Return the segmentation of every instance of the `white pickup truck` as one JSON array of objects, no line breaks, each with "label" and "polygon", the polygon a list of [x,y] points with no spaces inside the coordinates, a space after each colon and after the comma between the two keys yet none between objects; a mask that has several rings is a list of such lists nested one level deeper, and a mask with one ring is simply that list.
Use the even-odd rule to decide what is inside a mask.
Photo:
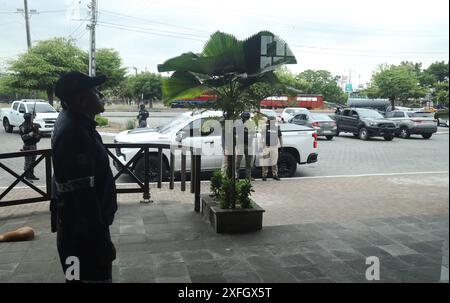
[{"label": "white pickup truck", "polygon": [[23,100],[13,101],[10,109],[1,109],[0,114],[0,118],[3,124],[4,128],[7,133],[11,133],[14,127],[19,127],[24,121],[23,115],[26,113],[35,113],[34,121],[33,122],[39,125],[39,130],[41,134],[49,134],[53,131],[54,125],[59,113],[47,102],[43,100],[25,99]]},{"label": "white pickup truck", "polygon": [[[222,138],[221,133],[213,130],[209,133],[198,132],[197,137],[193,128],[203,126],[206,121],[222,117],[222,111],[207,111],[202,113],[188,112],[181,114],[169,124],[163,127],[157,128],[136,129],[122,132],[115,137],[114,143],[155,143],[198,147],[202,147],[202,171],[214,171],[220,169],[224,158],[222,150]],[[280,124],[283,137],[283,152],[279,159],[279,177],[291,177],[295,175],[297,168],[297,164],[307,164],[317,162],[318,158],[317,137],[315,130],[307,127],[291,124]],[[124,166],[137,153],[138,149],[128,148],[116,148],[116,155]],[[154,182],[157,169],[157,150],[150,150],[150,180]],[[131,168],[142,181],[143,176],[144,164],[142,157],[132,164]],[[168,178],[169,168],[170,150],[163,150],[163,178]],[[175,157],[175,165],[174,169],[176,173],[181,171],[181,157]],[[191,170],[189,153],[187,153],[186,162],[186,170]],[[257,167],[260,160],[258,154],[254,159],[254,166]],[[258,133],[255,144],[260,142]],[[115,167],[119,169],[121,165],[114,163]],[[191,132],[195,136],[185,136]],[[243,162],[241,168],[246,168]]]}]

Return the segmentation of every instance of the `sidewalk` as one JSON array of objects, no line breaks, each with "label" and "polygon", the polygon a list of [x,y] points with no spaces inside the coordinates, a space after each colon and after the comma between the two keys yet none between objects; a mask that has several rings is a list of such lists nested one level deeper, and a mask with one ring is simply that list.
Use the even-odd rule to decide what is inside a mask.
[{"label": "sidewalk", "polygon": [[[119,210],[111,230],[119,258],[114,262],[113,282],[365,282],[366,256],[377,256],[380,260],[381,282],[431,282],[448,281],[448,212],[449,208],[448,173],[428,176],[407,176],[352,178],[337,178],[256,182],[253,199],[266,210],[263,230],[254,233],[233,235],[215,234],[199,213],[193,212],[193,195],[176,189],[171,191],[165,186],[160,190],[152,188],[153,204],[139,204],[140,194],[119,195]],[[0,208],[0,233],[26,225],[33,227],[38,235],[34,241],[18,243],[0,243],[0,282],[60,282],[64,280],[56,254],[55,235],[50,233],[48,202],[29,205]],[[202,183],[202,192],[208,192],[209,183]],[[27,195],[25,189],[13,195]]]}]

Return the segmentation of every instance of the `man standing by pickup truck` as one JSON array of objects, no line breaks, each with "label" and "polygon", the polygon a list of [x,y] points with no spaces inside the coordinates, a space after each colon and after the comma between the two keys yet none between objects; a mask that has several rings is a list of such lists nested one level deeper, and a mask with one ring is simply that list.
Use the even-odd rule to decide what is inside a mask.
[{"label": "man standing by pickup truck", "polygon": [[273,167],[272,168],[272,175],[274,180],[280,181],[280,178],[278,176],[278,164],[279,148],[283,149],[282,148],[283,144],[282,139],[282,134],[279,126],[276,122],[276,117],[270,116],[266,121],[265,129],[261,137],[262,141],[263,153],[262,178],[263,181],[265,181],[268,173],[269,166]]},{"label": "man standing by pickup truck", "polygon": [[[22,139],[24,144],[22,151],[30,151],[38,149],[36,144],[40,141],[39,129],[37,124],[33,123],[32,118],[32,113],[24,113],[24,122],[20,125],[19,130]],[[29,169],[32,165],[36,159],[36,155],[31,156],[26,156],[25,159],[24,171],[26,171],[25,178],[29,180],[40,180],[34,174],[34,169]]]}]

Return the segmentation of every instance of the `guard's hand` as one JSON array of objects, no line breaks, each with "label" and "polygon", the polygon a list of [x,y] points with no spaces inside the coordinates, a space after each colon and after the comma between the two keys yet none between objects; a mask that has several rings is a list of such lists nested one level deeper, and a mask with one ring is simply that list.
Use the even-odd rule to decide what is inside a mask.
[{"label": "guard's hand", "polygon": [[107,266],[111,263],[116,259],[116,250],[114,245],[111,241],[109,246],[107,250],[104,255],[101,255],[99,261],[101,266]]}]

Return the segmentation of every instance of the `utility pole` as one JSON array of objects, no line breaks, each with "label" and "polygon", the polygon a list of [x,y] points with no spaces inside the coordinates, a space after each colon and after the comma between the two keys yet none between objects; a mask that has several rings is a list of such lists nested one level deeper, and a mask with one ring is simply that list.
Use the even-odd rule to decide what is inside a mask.
[{"label": "utility pole", "polygon": [[24,0],[24,9],[17,9],[17,12],[22,13],[23,13],[25,19],[26,29],[27,43],[28,51],[32,46],[31,41],[30,26],[30,22],[29,22],[31,13],[32,14],[37,14],[39,13],[35,10],[30,10],[29,12],[28,7],[27,0]]},{"label": "utility pole", "polygon": [[97,22],[97,17],[98,13],[97,6],[97,0],[91,0],[91,2],[88,6],[88,7],[91,11],[91,16],[90,20],[91,22],[87,27],[90,31],[90,36],[89,57],[89,76],[95,76],[96,72],[95,73],[96,67],[96,56],[95,51],[96,53],[95,34],[95,29]]}]

